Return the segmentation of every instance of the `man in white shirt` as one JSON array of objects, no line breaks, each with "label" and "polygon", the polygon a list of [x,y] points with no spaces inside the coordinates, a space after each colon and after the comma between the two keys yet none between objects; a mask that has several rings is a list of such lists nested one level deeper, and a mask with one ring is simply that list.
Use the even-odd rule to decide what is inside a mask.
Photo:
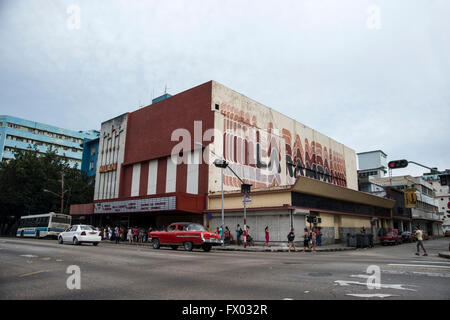
[{"label": "man in white shirt", "polygon": [[428,255],[423,245],[423,234],[422,230],[420,230],[419,226],[416,226],[416,230],[415,232],[417,240],[417,250],[416,255],[420,255],[420,251],[419,246],[422,247],[422,248],[424,252],[423,256],[428,256]]}]

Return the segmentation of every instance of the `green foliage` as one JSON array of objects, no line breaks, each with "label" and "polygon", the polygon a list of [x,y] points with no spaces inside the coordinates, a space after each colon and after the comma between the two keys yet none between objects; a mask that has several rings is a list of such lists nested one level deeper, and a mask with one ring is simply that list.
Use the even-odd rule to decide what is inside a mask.
[{"label": "green foliage", "polygon": [[[93,201],[94,185],[94,179],[88,176],[77,168],[71,168],[66,160],[57,155],[56,151],[50,149],[45,154],[39,153],[37,149],[31,149],[24,151],[19,151],[15,153],[15,159],[5,162],[0,163],[0,217],[13,216],[17,218],[23,215],[46,213],[51,211],[56,212],[61,212],[61,179],[64,174],[64,213],[68,214],[70,209],[70,204],[88,203]],[[51,191],[46,193],[44,189]]]}]

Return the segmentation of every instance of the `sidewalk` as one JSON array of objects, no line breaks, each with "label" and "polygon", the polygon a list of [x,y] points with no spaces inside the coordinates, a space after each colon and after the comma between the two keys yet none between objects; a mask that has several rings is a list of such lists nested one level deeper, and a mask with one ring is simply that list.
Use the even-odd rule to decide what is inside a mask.
[{"label": "sidewalk", "polygon": [[[288,252],[288,247],[287,243],[275,243],[271,244],[269,248],[264,247],[262,243],[255,243],[255,246],[247,246],[247,248],[235,244],[222,246],[216,246],[212,247],[212,250],[223,251],[235,251],[258,252]],[[316,248],[316,252],[330,252],[352,250],[358,249],[354,247],[348,247],[344,244],[333,244],[331,245],[324,245]],[[148,242],[144,243],[130,243],[121,241],[118,245],[126,245],[138,247],[152,247],[152,243]],[[303,243],[298,242],[296,245],[298,252],[303,252]],[[102,243],[116,245],[114,241],[106,240],[102,240]],[[291,252],[295,252],[292,249]]]},{"label": "sidewalk", "polygon": [[[271,244],[269,248],[263,246],[263,243],[257,243],[253,246],[247,246],[247,248],[233,244],[232,245],[218,246],[213,247],[213,250],[230,251],[236,251],[259,252],[288,252],[288,243],[279,243]],[[317,246],[316,249],[317,252],[330,252],[352,250],[356,250],[356,247],[348,247],[344,244],[333,244],[331,245],[327,245]],[[303,252],[303,243],[296,243],[296,247],[299,252]],[[291,248],[291,252],[295,252],[292,250]]]}]

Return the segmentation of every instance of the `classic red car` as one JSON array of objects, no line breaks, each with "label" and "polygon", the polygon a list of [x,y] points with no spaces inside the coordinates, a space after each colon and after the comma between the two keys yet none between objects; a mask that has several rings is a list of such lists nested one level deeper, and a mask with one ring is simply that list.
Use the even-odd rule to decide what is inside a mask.
[{"label": "classic red car", "polygon": [[192,251],[193,248],[201,248],[207,252],[211,250],[212,246],[222,245],[223,243],[218,234],[207,231],[202,225],[189,222],[181,222],[177,223],[174,223],[169,226],[166,231],[159,231],[151,232],[150,235],[153,246],[154,249],[158,249],[162,246],[169,246],[175,250],[180,246],[183,246],[186,251]]},{"label": "classic red car", "polygon": [[380,241],[382,245],[389,244],[401,244],[402,242],[402,237],[403,236],[399,235],[398,229],[389,229],[384,235],[380,237]]}]

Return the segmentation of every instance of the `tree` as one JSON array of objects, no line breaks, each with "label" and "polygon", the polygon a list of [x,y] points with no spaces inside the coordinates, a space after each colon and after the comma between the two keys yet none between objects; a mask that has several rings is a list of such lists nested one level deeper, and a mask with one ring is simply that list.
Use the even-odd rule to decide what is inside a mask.
[{"label": "tree", "polygon": [[[18,221],[22,215],[37,214],[51,212],[61,212],[61,177],[64,173],[64,213],[69,214],[70,204],[87,203],[92,201],[94,190],[94,179],[81,172],[77,167],[71,168],[66,158],[61,158],[54,149],[50,149],[45,153],[40,153],[36,148],[27,150],[22,150],[15,152],[15,159],[0,163],[0,232],[4,233],[6,228],[10,228],[13,223]],[[44,188],[52,192],[44,192]]]}]

